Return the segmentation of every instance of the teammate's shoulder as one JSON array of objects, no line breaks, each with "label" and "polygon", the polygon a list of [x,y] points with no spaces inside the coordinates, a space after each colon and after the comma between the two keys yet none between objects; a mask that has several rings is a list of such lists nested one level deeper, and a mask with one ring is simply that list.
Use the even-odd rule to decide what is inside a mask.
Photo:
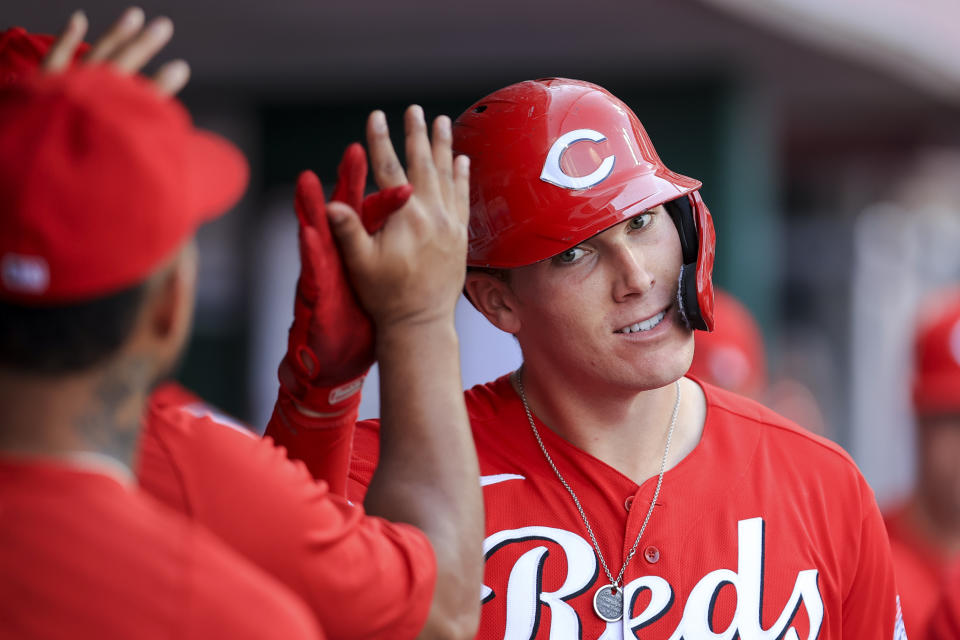
[{"label": "teammate's shoulder", "polygon": [[176,429],[181,431],[210,430],[215,432],[234,433],[257,439],[258,437],[248,425],[236,418],[222,411],[179,384],[174,382],[169,382],[161,385],[154,390],[148,401],[147,414],[147,430],[161,427],[165,429]]},{"label": "teammate's shoulder", "polygon": [[787,448],[796,452],[828,459],[832,458],[856,469],[856,465],[850,455],[838,444],[809,430],[754,400],[699,380],[695,380],[703,389],[707,400],[708,414],[713,420],[730,423],[751,424],[760,430],[765,441]]}]

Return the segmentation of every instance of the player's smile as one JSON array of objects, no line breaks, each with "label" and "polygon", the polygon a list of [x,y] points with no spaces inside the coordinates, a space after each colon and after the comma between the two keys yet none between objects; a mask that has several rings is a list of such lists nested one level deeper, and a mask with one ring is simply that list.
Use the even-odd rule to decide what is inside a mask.
[{"label": "player's smile", "polygon": [[623,334],[627,334],[645,332],[651,331],[660,325],[670,310],[672,305],[657,313],[644,319],[635,322],[614,331],[614,333]]},{"label": "player's smile", "polygon": [[[652,315],[648,312],[638,315],[641,319],[620,328],[612,332],[612,336],[619,345],[628,347],[631,359],[637,355],[634,349],[641,347],[645,353],[651,350],[657,351],[669,344],[676,349],[675,339],[681,336],[687,337],[689,332],[679,316],[675,303],[667,305],[658,312]],[[613,324],[618,325],[624,321],[622,313]],[[651,356],[659,359],[663,355],[657,356]]]}]

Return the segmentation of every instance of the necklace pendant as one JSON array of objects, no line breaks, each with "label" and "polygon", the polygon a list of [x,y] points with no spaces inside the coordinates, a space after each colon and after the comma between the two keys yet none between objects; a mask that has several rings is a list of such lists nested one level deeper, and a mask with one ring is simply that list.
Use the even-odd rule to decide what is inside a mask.
[{"label": "necklace pendant", "polygon": [[603,586],[596,591],[593,600],[594,609],[597,615],[602,619],[608,622],[616,622],[622,618],[623,610],[623,591],[616,585],[611,583]]}]

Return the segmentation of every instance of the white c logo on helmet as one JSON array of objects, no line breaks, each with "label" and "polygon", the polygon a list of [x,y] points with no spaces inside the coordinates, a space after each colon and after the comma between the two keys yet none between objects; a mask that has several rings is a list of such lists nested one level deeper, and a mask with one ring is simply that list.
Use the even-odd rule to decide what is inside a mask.
[{"label": "white c logo on helmet", "polygon": [[568,175],[561,167],[560,161],[563,154],[571,145],[577,142],[587,140],[597,143],[605,141],[607,137],[592,129],[578,129],[567,133],[559,137],[550,148],[540,176],[541,180],[560,187],[573,190],[584,189],[594,186],[607,178],[613,170],[615,162],[615,156],[611,155],[603,159],[599,167],[589,175],[577,177]]}]

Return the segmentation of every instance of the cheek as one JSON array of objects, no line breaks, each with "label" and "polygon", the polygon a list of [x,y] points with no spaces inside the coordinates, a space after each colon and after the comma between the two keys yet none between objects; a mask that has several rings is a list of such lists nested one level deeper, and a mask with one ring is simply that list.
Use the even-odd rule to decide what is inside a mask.
[{"label": "cheek", "polygon": [[536,297],[529,297],[517,308],[522,330],[517,335],[522,343],[531,347],[538,345],[537,350],[553,353],[557,357],[556,351],[560,348],[570,356],[583,350],[596,351],[597,347],[593,339],[603,328],[603,307],[601,301],[596,299],[596,293],[589,288],[564,286],[555,288],[548,283],[543,283]]},{"label": "cheek", "polygon": [[671,220],[668,225],[663,225],[661,236],[655,247],[657,264],[661,267],[663,277],[672,282],[678,282],[683,259],[679,236]]},{"label": "cheek", "polygon": [[562,344],[567,348],[584,340],[586,324],[585,315],[573,301],[558,298],[552,303],[534,308],[529,307],[524,310],[523,319],[523,326],[526,333],[534,339],[556,345]]},{"label": "cheek", "polygon": [[515,282],[514,289],[519,309],[527,316],[532,316],[535,322],[537,318],[563,320],[595,312],[600,302],[598,296],[601,289],[601,282],[595,269],[561,268],[550,268],[546,265],[536,265],[541,268],[531,276]]}]

